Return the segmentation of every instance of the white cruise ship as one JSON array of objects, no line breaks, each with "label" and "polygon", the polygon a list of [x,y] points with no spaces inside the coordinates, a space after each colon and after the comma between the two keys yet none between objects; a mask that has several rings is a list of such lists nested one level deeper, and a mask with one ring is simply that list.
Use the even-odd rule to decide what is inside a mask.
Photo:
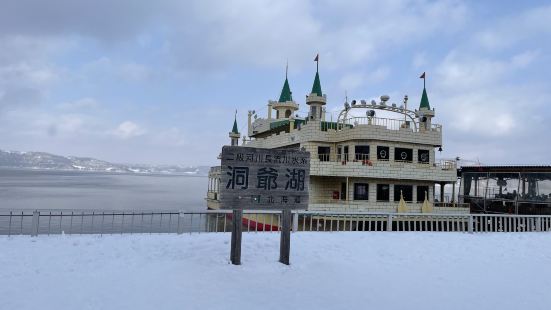
[{"label": "white cruise ship", "polygon": [[[261,117],[254,111],[248,111],[248,133],[242,140],[242,146],[281,149],[305,149],[311,153],[310,180],[310,196],[308,210],[313,211],[391,213],[395,212],[418,213],[469,213],[468,205],[458,204],[453,199],[455,192],[449,202],[444,200],[444,187],[455,191],[457,179],[456,160],[436,160],[436,152],[442,148],[443,126],[433,122],[436,113],[429,103],[427,92],[424,86],[419,104],[412,109],[408,108],[408,95],[400,99],[399,104],[391,103],[389,96],[384,95],[378,100],[346,100],[340,113],[328,121],[325,109],[327,97],[322,91],[320,73],[316,70],[313,86],[305,100],[308,110],[307,117],[298,118],[299,104],[293,98],[289,82],[286,76],[278,101],[268,101],[266,117]],[[220,186],[220,167],[212,167],[209,173],[207,204],[209,209],[219,209],[218,195]],[[229,134],[231,145],[238,145],[241,138],[236,120]],[[394,117],[380,117],[387,114]]]}]

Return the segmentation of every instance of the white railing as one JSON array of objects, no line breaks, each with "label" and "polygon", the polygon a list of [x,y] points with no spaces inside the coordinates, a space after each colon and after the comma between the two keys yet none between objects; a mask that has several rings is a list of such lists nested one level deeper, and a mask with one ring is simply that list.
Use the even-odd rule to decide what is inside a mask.
[{"label": "white railing", "polygon": [[[370,117],[351,117],[346,119],[345,124],[356,126],[359,125],[368,125],[381,126],[387,129],[391,130],[410,129],[413,131],[419,131],[423,130],[424,123],[420,123],[416,121],[408,120],[403,120],[386,118]],[[441,124],[431,124],[430,129],[436,131],[441,132],[442,128]]]},{"label": "white railing", "polygon": [[[28,235],[35,236],[41,234],[101,234],[166,233],[231,232],[231,211],[177,212],[153,212],[43,211],[0,212],[0,235]],[[551,215],[453,214],[382,213],[347,213],[299,211],[293,213],[293,231],[427,231],[450,232],[551,232]],[[262,211],[245,211],[243,219],[244,231],[249,232],[280,231],[280,212]]]},{"label": "white railing", "polygon": [[383,118],[371,117],[373,118],[365,117],[352,117],[347,119],[345,123],[351,125],[355,126],[360,125],[368,125],[381,126],[391,130],[398,130],[401,128],[414,128],[412,121],[407,121],[395,119]]},{"label": "white railing", "polygon": [[453,170],[457,169],[457,165],[456,161],[452,160],[442,160],[434,163],[434,166],[443,170]]}]

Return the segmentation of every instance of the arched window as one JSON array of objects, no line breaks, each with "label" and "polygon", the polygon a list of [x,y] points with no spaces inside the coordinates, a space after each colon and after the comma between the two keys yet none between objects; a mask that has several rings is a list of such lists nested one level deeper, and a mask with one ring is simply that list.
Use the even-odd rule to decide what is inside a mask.
[{"label": "arched window", "polygon": [[292,112],[291,110],[286,110],[285,114],[285,118],[289,118],[291,116]]}]

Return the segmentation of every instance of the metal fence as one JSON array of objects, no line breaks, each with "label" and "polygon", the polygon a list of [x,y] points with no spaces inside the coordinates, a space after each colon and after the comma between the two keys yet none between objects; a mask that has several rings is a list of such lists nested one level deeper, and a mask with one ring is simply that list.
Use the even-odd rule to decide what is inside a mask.
[{"label": "metal fence", "polygon": [[[79,234],[95,234],[172,233],[231,232],[232,226],[231,211],[179,212],[157,212],[51,211],[34,211],[0,212],[0,235]],[[363,213],[340,213],[299,211],[293,213],[293,231],[324,232],[351,231],[422,231],[455,232],[543,232],[551,231],[551,216],[529,215],[449,214]],[[243,232],[280,232],[280,213],[267,211],[244,211],[243,224]]]}]

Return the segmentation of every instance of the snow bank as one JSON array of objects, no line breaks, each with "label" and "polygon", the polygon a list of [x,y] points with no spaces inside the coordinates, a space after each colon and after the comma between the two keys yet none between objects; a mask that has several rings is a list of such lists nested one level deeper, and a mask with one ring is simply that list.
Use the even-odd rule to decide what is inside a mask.
[{"label": "snow bank", "polygon": [[253,309],[412,309],[550,309],[551,302],[551,235],[547,233],[506,234],[416,233],[298,233],[292,235],[291,266],[278,264],[279,235],[275,233],[245,233],[243,237],[242,266],[228,264],[230,234],[88,236],[0,237],[0,309]]}]

